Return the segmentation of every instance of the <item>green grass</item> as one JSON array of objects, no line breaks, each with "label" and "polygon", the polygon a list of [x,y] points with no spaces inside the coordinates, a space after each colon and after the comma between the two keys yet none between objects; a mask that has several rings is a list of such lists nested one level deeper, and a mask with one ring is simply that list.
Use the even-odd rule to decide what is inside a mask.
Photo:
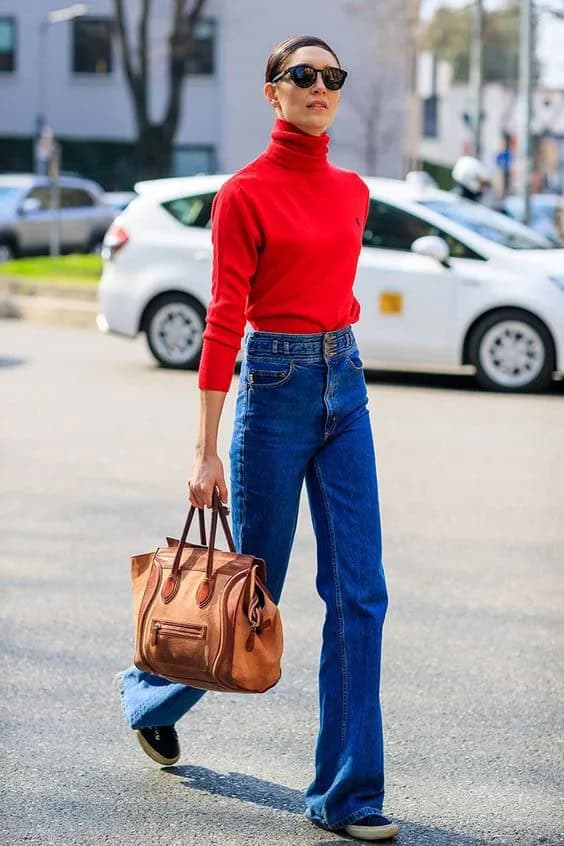
[{"label": "green grass", "polygon": [[102,261],[100,256],[91,254],[74,254],[53,258],[46,256],[18,259],[0,264],[0,274],[19,277],[31,282],[57,282],[90,285],[97,285],[102,272]]}]

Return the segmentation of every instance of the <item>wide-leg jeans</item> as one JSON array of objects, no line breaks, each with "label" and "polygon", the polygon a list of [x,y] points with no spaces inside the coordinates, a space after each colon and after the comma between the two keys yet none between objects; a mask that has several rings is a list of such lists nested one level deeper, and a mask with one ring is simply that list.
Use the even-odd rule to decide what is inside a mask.
[{"label": "wide-leg jeans", "polygon": [[[230,452],[231,520],[236,549],[264,558],[267,568],[267,586],[276,602],[280,600],[294,540],[301,490],[305,482],[317,548],[316,588],[325,605],[319,673],[319,727],[315,755],[315,775],[306,792],[306,817],[324,828],[341,828],[369,814],[381,813],[384,794],[383,736],[379,690],[383,625],[388,599],[382,560],[380,512],[376,466],[365,379],[353,330],[350,326],[329,332],[298,334],[251,331],[245,337]],[[175,724],[207,691],[179,685],[130,667],[120,677],[122,708],[131,728]]]}]

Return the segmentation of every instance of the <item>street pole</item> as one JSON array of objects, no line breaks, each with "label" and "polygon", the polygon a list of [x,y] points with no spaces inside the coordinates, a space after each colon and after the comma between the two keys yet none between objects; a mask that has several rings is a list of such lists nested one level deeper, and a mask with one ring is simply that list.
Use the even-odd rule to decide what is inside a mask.
[{"label": "street pole", "polygon": [[528,224],[530,220],[530,201],[532,162],[532,140],[531,136],[532,126],[532,69],[533,49],[532,26],[532,0],[520,0],[520,40],[519,73],[520,130],[519,135],[521,184],[520,188],[523,204],[523,222]]},{"label": "street pole", "polygon": [[[67,22],[88,14],[88,5],[84,3],[77,3],[70,6],[50,11],[45,18],[41,19],[39,25],[38,53],[37,62],[37,94],[35,129],[35,141],[36,147],[48,122],[47,108],[48,88],[48,35],[51,25]],[[43,164],[36,151],[34,164],[36,173],[44,175]]]},{"label": "street pole", "polygon": [[47,126],[47,109],[46,96],[47,92],[46,77],[47,39],[49,28],[49,22],[47,18],[40,21],[39,30],[38,54],[37,59],[37,96],[35,130],[35,142],[34,146],[35,156],[35,172],[39,175],[45,175],[46,171],[46,166],[44,162],[38,154],[38,145],[43,133],[44,128]]},{"label": "street pole", "polygon": [[61,233],[60,229],[61,225],[60,210],[60,189],[59,185],[60,167],[60,145],[57,141],[53,141],[53,151],[49,161],[50,197],[51,218],[50,227],[50,257],[57,257],[60,255]]},{"label": "street pole", "polygon": [[481,157],[481,129],[483,105],[483,5],[482,0],[474,0],[472,15],[472,27],[470,57],[470,88],[472,99],[472,108],[473,152],[476,159]]}]

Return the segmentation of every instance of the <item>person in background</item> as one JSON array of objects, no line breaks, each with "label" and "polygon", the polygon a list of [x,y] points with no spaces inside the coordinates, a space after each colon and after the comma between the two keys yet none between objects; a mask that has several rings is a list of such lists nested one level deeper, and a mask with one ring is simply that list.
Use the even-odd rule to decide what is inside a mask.
[{"label": "person in background", "polygon": [[452,177],[455,184],[454,191],[460,196],[475,202],[483,201],[484,192],[491,186],[491,179],[488,171],[481,161],[474,157],[470,156],[462,156],[457,161],[452,171]]}]

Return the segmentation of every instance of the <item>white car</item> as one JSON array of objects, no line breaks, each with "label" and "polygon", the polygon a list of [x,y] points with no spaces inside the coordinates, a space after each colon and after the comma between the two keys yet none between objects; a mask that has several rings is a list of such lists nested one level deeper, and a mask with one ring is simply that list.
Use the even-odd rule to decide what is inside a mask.
[{"label": "white car", "polygon": [[[544,390],[555,371],[564,371],[564,253],[535,231],[484,207],[435,188],[386,179],[365,178],[372,197],[354,289],[361,306],[361,319],[353,326],[366,367],[387,365],[448,367],[473,364],[480,383],[487,388],[508,391]],[[99,291],[100,313],[97,321],[100,329],[132,337],[144,331],[151,351],[160,364],[176,368],[198,368],[211,280],[211,254],[210,211],[214,195],[229,175],[221,174],[137,182],[138,196],[112,224],[103,243],[104,268]]]}]

